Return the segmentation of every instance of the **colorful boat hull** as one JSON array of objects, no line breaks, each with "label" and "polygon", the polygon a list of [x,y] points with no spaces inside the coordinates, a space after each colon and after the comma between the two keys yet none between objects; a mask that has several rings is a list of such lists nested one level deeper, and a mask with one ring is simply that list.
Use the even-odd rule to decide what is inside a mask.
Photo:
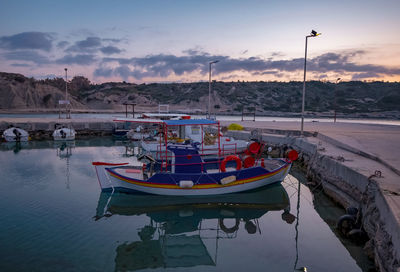
[{"label": "colorful boat hull", "polygon": [[[135,179],[119,174],[115,169],[123,165],[110,165],[98,163],[95,164],[97,176],[101,187],[103,191],[112,190],[131,192],[140,192],[149,194],[164,195],[213,195],[234,193],[251,190],[272,184],[281,182],[286,176],[290,170],[291,164],[287,162],[273,171],[268,171],[261,166],[257,166],[246,169],[242,169],[238,171],[234,171],[219,173],[179,174],[173,174],[168,172],[164,173],[157,173],[147,180]],[[192,180],[194,185],[190,188],[182,188],[179,182]],[[235,181],[225,184],[219,183],[222,179],[231,177],[234,176]]]}]

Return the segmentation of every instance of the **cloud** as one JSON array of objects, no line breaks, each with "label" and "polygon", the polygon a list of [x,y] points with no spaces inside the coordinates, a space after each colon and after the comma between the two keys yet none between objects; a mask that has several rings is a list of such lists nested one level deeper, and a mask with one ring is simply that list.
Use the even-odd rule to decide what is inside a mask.
[{"label": "cloud", "polygon": [[61,41],[57,43],[57,48],[65,48],[68,44],[69,46],[69,42],[67,41]]},{"label": "cloud", "polygon": [[370,73],[392,75],[400,75],[400,68],[390,68],[380,65],[362,64],[358,64],[352,61],[352,58],[358,55],[362,55],[367,53],[359,50],[359,51],[341,54],[337,53],[327,53],[314,58],[307,62],[307,69],[312,71],[321,72],[341,72],[364,73]]},{"label": "cloud", "polygon": [[25,32],[17,34],[10,36],[4,36],[0,37],[0,48],[9,50],[24,49],[34,49],[46,51],[50,51],[52,48],[52,43],[54,39],[52,35],[48,33],[40,32]]},{"label": "cloud", "polygon": [[46,56],[42,55],[36,51],[30,50],[25,50],[23,51],[16,51],[8,52],[1,54],[2,57],[7,60],[14,60],[32,62],[38,65],[51,63],[50,59]]},{"label": "cloud", "polygon": [[271,57],[275,58],[273,57],[279,57],[280,58],[285,56],[285,54],[281,52],[272,52],[271,55]]},{"label": "cloud", "polygon": [[66,49],[66,52],[92,52],[96,50],[102,45],[101,40],[101,38],[97,37],[88,37],[84,40],[82,40],[75,42],[75,44],[71,46]]},{"label": "cloud", "polygon": [[278,74],[278,71],[272,70],[271,71],[255,72],[251,74],[255,76],[262,75],[268,75],[272,74],[274,75]]},{"label": "cloud", "polygon": [[32,66],[28,64],[18,63],[12,63],[11,66],[16,67],[30,67]]},{"label": "cloud", "polygon": [[361,80],[369,78],[379,78],[383,76],[374,72],[365,72],[363,73],[357,73],[352,75],[352,80]]},{"label": "cloud", "polygon": [[58,64],[67,64],[71,65],[72,64],[85,65],[89,65],[95,63],[97,60],[94,54],[78,54],[76,55],[66,55],[63,57],[54,61]]},{"label": "cloud", "polygon": [[[203,76],[208,73],[209,66],[208,63],[213,60],[220,60],[217,64],[213,65],[213,73],[225,77],[230,73],[247,72],[253,75],[267,75],[282,76],[289,73],[303,71],[304,67],[304,58],[297,58],[286,60],[281,60],[267,59],[260,57],[236,58],[220,55],[213,55],[193,49],[184,51],[185,55],[181,56],[166,54],[149,55],[144,57],[124,58],[103,58],[101,62],[104,66],[113,66],[106,69],[109,76],[119,76],[125,79],[130,76],[140,80],[147,77],[165,78],[171,76],[181,76],[187,73],[198,73]],[[380,65],[359,64],[354,61],[355,57],[359,57],[369,53],[361,50],[355,50],[346,52],[329,52],[313,58],[307,59],[307,71],[311,72],[320,73],[334,72],[341,73],[357,73],[356,77],[361,77],[367,75],[367,73],[378,75],[386,74],[395,75],[400,75],[400,68],[390,68]],[[99,74],[103,74],[105,68],[101,68],[95,75]],[[280,53],[276,52],[272,56],[280,56]]]},{"label": "cloud", "polygon": [[84,40],[76,42],[76,45],[80,48],[88,48],[99,47],[101,44],[101,39],[98,37],[88,37]]},{"label": "cloud", "polygon": [[112,77],[113,73],[113,69],[111,68],[100,67],[100,68],[95,69],[94,74],[95,77]]},{"label": "cloud", "polygon": [[114,74],[117,75],[118,75],[125,80],[129,78],[130,75],[131,77],[132,72],[128,66],[121,66],[119,67],[118,67],[114,70]]},{"label": "cloud", "polygon": [[106,55],[118,54],[125,51],[115,46],[108,44],[118,43],[122,40],[118,39],[103,39],[99,37],[91,36],[83,40],[77,41],[72,45],[67,48],[66,48],[65,52],[70,53],[87,53],[94,54],[98,52],[101,52]]},{"label": "cloud", "polygon": [[108,38],[101,39],[105,42],[107,42],[118,43],[122,41],[122,39],[109,38]]},{"label": "cloud", "polygon": [[108,55],[121,53],[122,51],[122,50],[114,46],[108,46],[100,48],[100,51],[105,54]]}]

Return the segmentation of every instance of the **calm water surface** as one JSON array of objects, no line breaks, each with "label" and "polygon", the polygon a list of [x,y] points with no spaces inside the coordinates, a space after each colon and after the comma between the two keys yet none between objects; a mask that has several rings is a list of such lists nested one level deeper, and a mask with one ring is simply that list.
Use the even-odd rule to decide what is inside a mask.
[{"label": "calm water surface", "polygon": [[91,165],[92,161],[128,162],[135,159],[130,156],[136,150],[119,143],[104,139],[80,140],[66,146],[49,141],[29,142],[21,147],[4,143],[0,144],[0,160],[1,164],[0,195],[1,218],[0,231],[0,271],[162,271],[295,271],[306,266],[308,271],[367,271],[371,265],[361,253],[360,247],[351,246],[347,249],[327,223],[342,214],[331,202],[322,196],[322,205],[317,210],[318,203],[307,187],[299,184],[300,175],[289,175],[281,186],[272,186],[253,192],[215,198],[185,198],[101,193],[95,172]]}]

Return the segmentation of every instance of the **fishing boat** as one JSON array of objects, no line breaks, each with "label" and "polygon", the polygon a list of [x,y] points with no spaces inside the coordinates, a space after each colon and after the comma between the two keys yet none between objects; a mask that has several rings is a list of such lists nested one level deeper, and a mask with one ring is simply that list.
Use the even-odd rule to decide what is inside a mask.
[{"label": "fishing boat", "polygon": [[[297,152],[292,150],[287,158],[271,159],[260,158],[264,144],[256,142],[252,143],[252,147],[244,154],[232,154],[225,156],[219,147],[215,156],[209,157],[201,155],[201,143],[183,144],[169,142],[168,135],[169,128],[178,126],[178,129],[188,126],[197,125],[201,127],[208,126],[217,126],[217,143],[220,148],[220,126],[218,121],[206,119],[190,119],[188,120],[152,120],[151,122],[159,125],[159,129],[164,135],[164,140],[158,144],[164,148],[155,159],[151,154],[141,155],[138,160],[145,162],[141,165],[125,163],[91,162],[95,168],[100,186],[103,191],[114,191],[137,192],[160,195],[216,195],[241,192],[251,190],[268,185],[281,182],[289,172],[293,160],[297,159]],[[258,148],[253,147],[258,144]]]},{"label": "fishing boat", "polygon": [[54,140],[57,141],[67,141],[73,140],[75,139],[76,131],[71,127],[64,126],[57,124],[55,127],[55,129],[52,135]]},{"label": "fishing boat", "polygon": [[25,142],[29,140],[29,136],[28,132],[20,128],[16,127],[10,127],[3,132],[2,136],[6,142]]}]

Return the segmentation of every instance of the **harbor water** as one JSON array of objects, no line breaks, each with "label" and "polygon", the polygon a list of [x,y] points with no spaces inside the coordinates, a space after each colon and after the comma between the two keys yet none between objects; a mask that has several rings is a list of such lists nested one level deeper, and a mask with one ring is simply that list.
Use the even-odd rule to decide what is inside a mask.
[{"label": "harbor water", "polygon": [[306,271],[342,271],[373,271],[373,265],[363,253],[362,246],[343,240],[334,229],[335,220],[345,212],[318,191],[311,192],[305,184],[304,175],[294,169],[280,185],[273,185],[260,190],[240,194],[203,198],[189,198],[123,194],[119,193],[101,193],[95,171],[91,165],[91,161],[132,162],[138,149],[130,143],[118,142],[108,138],[80,139],[69,143],[56,143],[52,141],[40,141],[17,144],[13,143],[0,143],[0,167],[2,174],[0,181],[0,206],[2,210],[0,229],[0,271],[215,271]]}]

